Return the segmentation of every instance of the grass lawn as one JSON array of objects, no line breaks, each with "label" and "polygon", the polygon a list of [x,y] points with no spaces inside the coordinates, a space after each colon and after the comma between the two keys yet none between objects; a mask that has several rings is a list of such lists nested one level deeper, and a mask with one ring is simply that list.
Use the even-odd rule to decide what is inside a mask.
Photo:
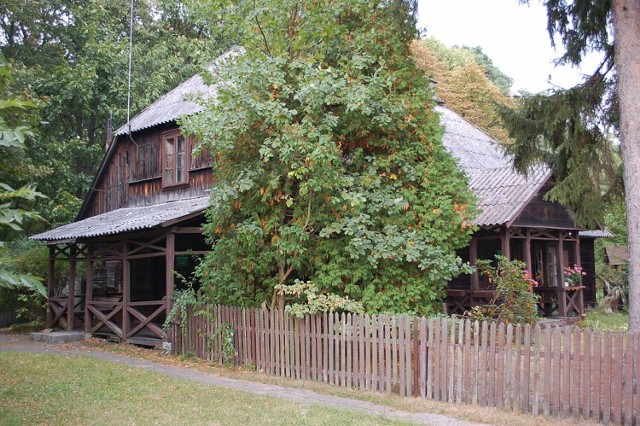
[{"label": "grass lawn", "polygon": [[291,425],[309,424],[318,425],[377,425],[401,423],[320,406],[299,404],[282,400],[214,387],[168,377],[141,369],[128,367],[115,363],[87,357],[11,352],[0,352],[0,425],[62,424],[69,425],[99,424],[104,425],[143,424],[208,424],[241,425],[266,424]]},{"label": "grass lawn", "polygon": [[[460,405],[434,401],[424,398],[410,398],[402,397],[396,394],[385,394],[342,387],[325,383],[277,377],[253,370],[239,367],[225,367],[194,358],[186,358],[173,356],[158,350],[149,350],[126,344],[116,344],[106,343],[97,339],[92,339],[82,344],[88,349],[105,351],[145,359],[150,361],[188,368],[231,378],[309,390],[324,394],[356,399],[390,407],[396,409],[411,412],[425,412],[444,415],[476,423],[482,423],[490,425],[523,426],[542,426],[595,425],[595,422],[571,418],[563,418],[536,416],[474,405],[460,404]],[[370,424],[362,418],[362,424]]]},{"label": "grass lawn", "polygon": [[627,331],[628,325],[628,313],[623,311],[610,313],[605,313],[603,309],[597,308],[586,314],[586,316],[584,320],[580,322],[580,325],[586,328],[617,331]]}]

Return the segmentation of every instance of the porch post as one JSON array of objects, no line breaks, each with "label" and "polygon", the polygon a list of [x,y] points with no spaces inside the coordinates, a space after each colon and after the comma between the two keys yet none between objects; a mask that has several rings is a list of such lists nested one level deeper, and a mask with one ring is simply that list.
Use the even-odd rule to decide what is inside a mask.
[{"label": "porch post", "polygon": [[557,272],[558,280],[557,295],[558,299],[559,315],[563,317],[567,317],[567,309],[564,285],[564,236],[563,231],[558,231],[559,236],[557,246]]},{"label": "porch post", "polygon": [[122,307],[122,340],[126,342],[130,329],[130,318],[128,309],[130,298],[130,262],[128,257],[129,247],[128,241],[123,242],[123,284]]},{"label": "porch post", "polygon": [[[165,244],[166,248],[165,253],[165,312],[166,318],[168,318],[173,306],[174,277],[175,261],[175,236],[176,228],[172,228],[166,235]],[[175,344],[175,337],[173,331],[173,327],[170,327],[165,334],[166,340],[172,344]]]},{"label": "porch post", "polygon": [[67,312],[67,331],[74,331],[74,319],[75,293],[76,271],[76,257],[77,249],[75,243],[70,248],[69,266],[70,268],[68,282]]},{"label": "porch post", "polygon": [[509,260],[511,260],[510,247],[510,233],[507,227],[505,226],[506,227],[501,227],[500,232],[501,247],[502,255],[508,259]]},{"label": "porch post", "polygon": [[85,296],[84,319],[84,329],[86,333],[90,332],[92,324],[91,311],[90,313],[89,307],[92,300],[93,281],[94,271],[94,261],[93,256],[94,254],[92,245],[87,245],[86,272],[86,281]]},{"label": "porch post", "polygon": [[[477,260],[477,239],[474,234],[471,239],[470,245],[469,258],[470,264],[475,267]],[[479,291],[479,275],[476,269],[471,276],[471,291]]]},{"label": "porch post", "polygon": [[54,296],[55,274],[55,269],[56,245],[50,245],[49,248],[48,269],[47,276],[47,293],[48,297],[46,317],[46,328],[52,328],[53,316],[54,314],[51,305],[51,300]]},{"label": "porch post", "polygon": [[530,228],[526,228],[525,234],[526,240],[525,238],[524,254],[524,258],[527,270],[533,275],[533,271],[531,251],[531,235]]},{"label": "porch post", "polygon": [[575,262],[578,266],[582,267],[581,262],[580,241],[579,231],[574,231],[576,232],[575,241],[575,254],[574,259],[575,257]]},{"label": "porch post", "polygon": [[165,296],[166,304],[166,315],[168,316],[172,308],[172,299],[174,287],[175,252],[175,229],[172,229],[166,236],[166,249],[165,253],[166,259],[166,267],[165,271],[166,275],[166,298]]}]

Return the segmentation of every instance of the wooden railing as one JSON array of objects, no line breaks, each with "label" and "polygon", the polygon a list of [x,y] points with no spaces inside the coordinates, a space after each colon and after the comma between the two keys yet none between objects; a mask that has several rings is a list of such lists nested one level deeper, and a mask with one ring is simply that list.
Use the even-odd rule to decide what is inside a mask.
[{"label": "wooden railing", "polygon": [[[542,328],[538,326],[517,326],[465,320],[416,318],[400,316],[317,314],[298,318],[279,312],[214,306],[200,308],[184,314],[183,323],[173,325],[174,353],[190,353],[211,361],[231,361],[237,365],[248,365],[272,375],[332,383],[337,385],[456,403],[470,403],[535,414],[557,415],[622,424],[638,424],[640,409],[638,383],[640,368],[639,338],[623,334],[574,328]],[[224,344],[225,333],[220,330],[232,330],[233,351],[229,353]],[[209,313],[198,315],[193,313],[204,311]]]},{"label": "wooden railing", "polygon": [[[138,335],[143,331],[147,331],[146,336],[159,339],[163,339],[166,337],[164,331],[154,321],[159,322],[163,322],[165,318],[160,318],[164,313],[166,309],[166,302],[163,300],[129,302],[125,308],[121,298],[112,300],[94,300],[89,302],[87,311],[90,316],[89,323],[91,328],[85,331],[94,334],[102,331],[110,334],[112,333],[120,339],[125,340]],[[152,308],[151,314],[145,314],[141,308]]]}]

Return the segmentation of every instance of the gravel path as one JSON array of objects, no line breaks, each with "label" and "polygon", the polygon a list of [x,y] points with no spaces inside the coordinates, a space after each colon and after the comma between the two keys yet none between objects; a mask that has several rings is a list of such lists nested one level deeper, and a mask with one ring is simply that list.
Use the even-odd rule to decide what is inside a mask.
[{"label": "gravel path", "polygon": [[468,422],[436,414],[424,413],[411,413],[368,402],[323,394],[305,390],[223,377],[182,367],[171,366],[142,359],[89,349],[85,347],[80,348],[80,344],[68,344],[61,346],[32,341],[28,336],[0,331],[0,351],[14,351],[86,356],[117,362],[133,367],[145,369],[169,376],[193,381],[221,388],[234,389],[253,394],[264,395],[305,404],[317,404],[355,412],[401,420],[418,424],[427,424],[437,426],[474,426],[478,424]]}]

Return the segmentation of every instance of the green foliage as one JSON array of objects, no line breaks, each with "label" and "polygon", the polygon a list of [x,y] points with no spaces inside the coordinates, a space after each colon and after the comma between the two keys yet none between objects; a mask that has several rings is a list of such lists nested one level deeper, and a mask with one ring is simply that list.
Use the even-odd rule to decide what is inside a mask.
[{"label": "green foliage", "polygon": [[[426,75],[437,82],[435,88],[439,97],[445,102],[446,106],[486,132],[500,142],[505,143],[509,142],[507,133],[503,126],[499,111],[500,106],[508,106],[512,104],[512,100],[508,95],[509,87],[504,88],[500,84],[510,84],[510,79],[500,72],[479,48],[448,48],[442,43],[432,38],[427,38],[413,41],[412,46],[412,54],[418,67],[424,71]],[[498,76],[498,80],[492,80],[490,69]]]},{"label": "green foliage", "polygon": [[[19,150],[24,148],[24,137],[31,133],[23,126],[11,127],[10,118],[16,110],[22,110],[30,105],[19,98],[8,100],[4,99],[8,94],[7,85],[12,76],[2,54],[0,54],[0,150]],[[22,231],[21,227],[25,219],[41,219],[36,213],[15,206],[20,202],[32,201],[43,196],[31,184],[15,189],[0,180],[0,230],[9,229],[16,231]],[[41,282],[41,278],[25,273],[18,273],[12,270],[13,259],[9,257],[4,242],[0,241],[0,288],[19,288],[23,287],[39,293],[42,297],[46,297],[46,291]]]},{"label": "green foliage", "polygon": [[235,332],[231,324],[227,322],[223,322],[219,327],[217,327],[214,333],[208,336],[209,341],[212,342],[217,336],[221,336],[221,347],[222,361],[224,365],[228,366],[232,366],[234,361],[234,357],[237,356],[237,352],[235,349],[234,343],[233,341]]},{"label": "green foliage", "polygon": [[458,49],[469,52],[473,56],[476,63],[485,69],[487,76],[492,83],[496,85],[505,96],[509,96],[510,89],[513,83],[513,79],[505,74],[494,64],[492,60],[487,54],[483,52],[480,46],[471,47],[467,46],[463,46]]},{"label": "green foliage", "polygon": [[303,318],[305,314],[312,314],[328,312],[339,312],[364,313],[363,303],[351,300],[347,297],[342,297],[334,293],[326,294],[318,294],[317,286],[311,282],[303,282],[296,279],[292,285],[282,284],[276,285],[275,291],[284,294],[285,298],[293,296],[293,303],[289,302],[285,308],[286,312],[299,318]]},{"label": "green foliage", "polygon": [[183,316],[190,310],[201,303],[191,281],[184,280],[184,284],[183,288],[179,288],[174,290],[172,299],[173,305],[171,310],[167,316],[163,325],[163,329],[165,332],[170,328],[172,323],[177,321],[180,323],[181,331],[185,336],[188,332],[188,324],[186,321],[182,321]]},{"label": "green foliage", "polygon": [[197,270],[205,293],[216,303],[254,307],[266,301],[273,307],[284,303],[275,290],[276,285],[289,285],[297,279],[315,283],[320,294],[332,294],[362,302],[366,312],[431,312],[439,310],[446,282],[465,269],[454,252],[468,242],[473,208],[465,179],[442,145],[438,116],[433,112],[430,86],[409,57],[409,45],[415,34],[415,2],[398,0],[376,4],[363,0],[348,2],[280,0],[226,3],[228,9],[212,5],[206,16],[228,16],[246,53],[232,54],[215,64],[210,82],[218,84],[218,98],[204,103],[206,111],[184,120],[183,129],[198,136],[213,154],[214,189],[205,232],[214,247]]},{"label": "green foliage", "polygon": [[580,321],[577,325],[584,328],[604,330],[610,330],[615,332],[619,331],[626,332],[628,329],[628,314],[625,312],[616,312],[608,313],[602,308],[596,308],[586,314],[584,320]]},{"label": "green foliage", "polygon": [[[483,51],[480,46],[473,47],[465,46],[460,47],[456,46],[449,48],[443,43],[432,37],[420,39],[418,43],[433,53],[440,64],[450,71],[467,66],[472,63],[476,64],[484,70],[484,74],[489,82],[496,86],[504,96],[509,96],[509,92],[513,82],[513,79],[503,73]],[[440,82],[438,78],[434,75],[433,77]]]},{"label": "green foliage", "polygon": [[503,118],[510,135],[516,142],[511,148],[516,169],[524,173],[533,163],[544,162],[554,169],[557,185],[545,196],[551,201],[557,201],[572,208],[577,214],[577,222],[584,226],[594,226],[597,221],[602,221],[603,204],[621,193],[622,172],[618,146],[613,144],[612,135],[607,132],[610,127],[610,118],[606,117],[608,113],[598,100],[606,96],[612,85],[601,77],[569,89],[556,91],[551,94],[539,94],[526,97],[516,110],[502,109]]},{"label": "green foliage", "polygon": [[524,173],[531,164],[545,162],[554,169],[557,185],[546,195],[549,200],[559,202],[572,208],[577,214],[578,225],[593,226],[602,220],[603,207],[610,199],[621,196],[623,190],[621,160],[612,141],[618,132],[619,116],[617,97],[617,78],[614,71],[614,56],[610,1],[597,2],[582,0],[576,1],[560,0],[545,3],[548,16],[547,27],[552,45],[559,39],[566,50],[557,63],[578,66],[586,53],[594,51],[603,53],[603,60],[597,69],[580,84],[568,89],[557,88],[546,93],[523,96],[522,102],[512,109],[506,108],[501,112],[510,136],[516,141],[513,150],[516,168]]},{"label": "green foliage", "polygon": [[488,305],[474,307],[467,314],[472,320],[496,320],[508,324],[534,324],[537,320],[537,308],[538,296],[533,293],[533,286],[538,285],[526,270],[523,262],[516,260],[511,261],[502,256],[496,255],[496,266],[489,260],[477,260],[477,268],[479,272],[487,277],[490,284],[494,285],[496,294],[494,300]]},{"label": "green foliage", "polygon": [[[127,97],[130,0],[31,0],[5,0],[0,8],[0,48],[13,65],[17,79],[10,88],[40,106],[37,112],[29,114],[21,124],[29,124],[34,136],[27,140],[24,152],[0,159],[0,181],[16,187],[35,182],[40,191],[50,198],[30,203],[30,208],[39,212],[51,226],[67,223],[75,217],[104,153],[106,121],[111,118],[115,127],[127,120]],[[132,115],[193,74],[197,68],[195,57],[215,51],[220,31],[217,27],[206,27],[192,17],[189,6],[178,0],[140,0],[135,2],[131,111]],[[41,224],[28,230],[40,231]]]}]

